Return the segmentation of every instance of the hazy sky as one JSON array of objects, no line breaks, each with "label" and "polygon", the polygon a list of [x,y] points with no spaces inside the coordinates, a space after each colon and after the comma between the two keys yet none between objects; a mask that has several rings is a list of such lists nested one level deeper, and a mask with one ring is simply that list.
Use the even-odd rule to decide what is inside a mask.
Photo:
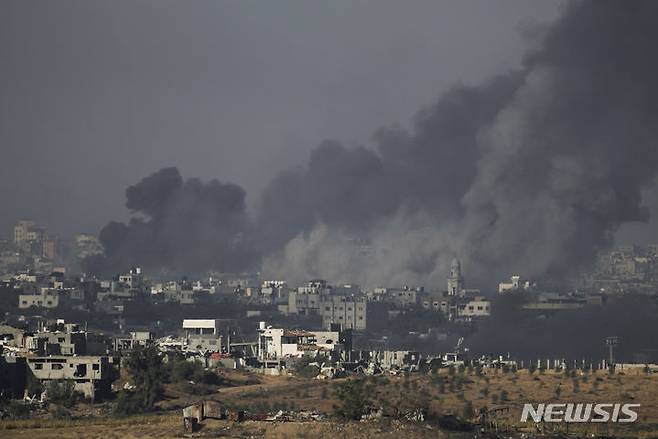
[{"label": "hazy sky", "polygon": [[8,236],[10,224],[20,217],[31,217],[64,235],[81,231],[95,232],[110,219],[125,219],[124,189],[163,166],[178,166],[183,175],[232,181],[246,188],[250,205],[256,204],[261,189],[279,170],[307,159],[307,152],[327,137],[367,144],[373,131],[384,124],[408,124],[414,113],[454,83],[473,83],[519,65],[524,45],[523,30],[553,19],[559,11],[560,1],[497,0],[463,1],[160,1],[3,1],[0,5],[0,231]]}]

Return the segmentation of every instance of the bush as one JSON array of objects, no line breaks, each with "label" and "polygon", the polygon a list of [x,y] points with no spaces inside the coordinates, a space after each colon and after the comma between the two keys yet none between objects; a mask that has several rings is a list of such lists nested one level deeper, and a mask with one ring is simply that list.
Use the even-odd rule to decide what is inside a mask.
[{"label": "bush", "polygon": [[57,420],[70,420],[72,416],[71,415],[70,411],[65,408],[61,406],[57,406],[50,414],[51,418]]},{"label": "bush", "polygon": [[75,383],[71,381],[52,381],[46,385],[46,392],[48,401],[54,404],[60,405],[63,407],[69,408],[75,405],[79,395],[75,390]]},{"label": "bush", "polygon": [[174,357],[170,362],[170,377],[172,382],[191,381],[197,381],[198,378],[202,378],[204,371],[204,369],[201,364],[195,361],[189,361],[182,357]]},{"label": "bush", "polygon": [[4,415],[1,417],[5,417],[11,419],[21,419],[29,417],[32,407],[22,401],[14,400],[2,400],[0,403],[0,412]]},{"label": "bush", "polygon": [[130,392],[126,390],[120,390],[117,395],[116,406],[114,412],[116,415],[125,416],[132,414],[138,413],[144,411],[144,408],[142,404],[142,400],[134,393]]},{"label": "bush", "polygon": [[316,362],[320,365],[323,361],[323,359],[318,359],[311,357],[304,357],[295,362],[294,371],[296,375],[300,377],[309,379],[314,378],[320,373],[320,368],[316,365],[310,365],[310,363]]},{"label": "bush", "polygon": [[339,399],[340,405],[334,406],[334,413],[341,418],[351,420],[359,420],[366,412],[366,410],[371,403],[369,396],[370,390],[363,379],[350,379],[337,385],[335,391],[335,396]]}]

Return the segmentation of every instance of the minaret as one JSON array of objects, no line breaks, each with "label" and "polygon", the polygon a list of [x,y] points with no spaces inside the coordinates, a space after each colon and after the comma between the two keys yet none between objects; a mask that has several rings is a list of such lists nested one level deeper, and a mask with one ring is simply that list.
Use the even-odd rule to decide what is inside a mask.
[{"label": "minaret", "polygon": [[447,277],[448,295],[454,296],[456,295],[460,295],[464,289],[464,281],[463,277],[461,273],[461,266],[460,261],[456,258],[454,258],[451,263],[451,267],[449,276]]}]

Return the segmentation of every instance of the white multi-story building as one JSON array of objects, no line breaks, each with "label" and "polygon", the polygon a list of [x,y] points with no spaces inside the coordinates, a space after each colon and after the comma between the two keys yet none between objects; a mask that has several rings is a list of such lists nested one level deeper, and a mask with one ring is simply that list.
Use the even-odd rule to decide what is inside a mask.
[{"label": "white multi-story building", "polygon": [[530,281],[522,280],[520,276],[514,275],[510,277],[510,282],[503,282],[499,283],[498,288],[498,293],[501,294],[509,292],[524,291],[532,290],[533,286]]},{"label": "white multi-story building", "polygon": [[267,327],[262,321],[259,328],[258,355],[260,361],[271,361],[280,360],[286,358],[299,358],[305,356],[314,356],[324,354],[330,356],[343,353],[347,348],[341,341],[341,333],[338,331],[315,331],[297,330]]}]

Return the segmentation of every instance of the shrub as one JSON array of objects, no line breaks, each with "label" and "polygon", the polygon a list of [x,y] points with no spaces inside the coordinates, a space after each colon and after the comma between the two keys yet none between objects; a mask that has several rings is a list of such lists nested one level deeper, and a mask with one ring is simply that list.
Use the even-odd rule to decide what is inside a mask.
[{"label": "shrub", "polygon": [[71,419],[71,415],[70,411],[65,408],[61,406],[57,406],[50,414],[51,418],[57,420],[67,420]]},{"label": "shrub", "polygon": [[74,390],[75,386],[75,383],[71,381],[52,381],[46,385],[46,392],[49,402],[68,408],[73,406],[78,398],[79,394]]},{"label": "shrub", "polygon": [[355,420],[359,420],[366,411],[371,402],[368,396],[370,390],[363,379],[350,379],[337,385],[335,391],[335,395],[338,399],[340,404],[334,407],[334,414],[344,419]]},{"label": "shrub", "polygon": [[22,401],[14,400],[2,400],[0,403],[0,409],[4,414],[4,416],[10,419],[20,419],[29,417],[32,407]]},{"label": "shrub", "polygon": [[310,363],[318,362],[319,364],[323,363],[321,359],[317,359],[310,357],[303,357],[296,362],[294,366],[294,370],[296,375],[301,377],[310,379],[316,377],[319,373],[321,368],[316,365],[310,365]]},{"label": "shrub", "polygon": [[117,395],[116,404],[114,411],[115,414],[121,416],[126,416],[131,414],[138,413],[144,411],[141,399],[134,393],[130,392],[126,390],[120,390]]}]

